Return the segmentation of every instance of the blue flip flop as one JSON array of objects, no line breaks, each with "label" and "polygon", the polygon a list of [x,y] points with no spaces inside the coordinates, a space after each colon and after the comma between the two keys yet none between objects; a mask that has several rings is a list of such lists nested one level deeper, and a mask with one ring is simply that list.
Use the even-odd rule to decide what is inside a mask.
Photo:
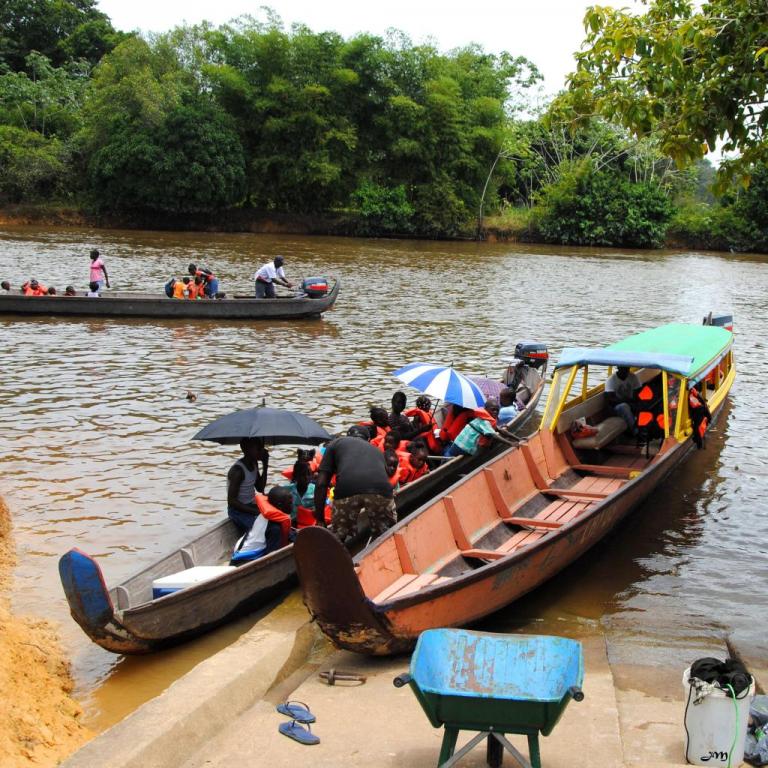
[{"label": "blue flip flop", "polygon": [[308,726],[305,727],[296,721],[281,723],[279,726],[279,732],[284,735],[302,744],[309,745],[314,745],[320,743],[319,737],[312,733]]},{"label": "blue flip flop", "polygon": [[278,705],[276,709],[279,713],[291,718],[295,721],[305,724],[314,723],[316,720],[315,716],[310,712],[307,704],[297,701],[287,701]]}]

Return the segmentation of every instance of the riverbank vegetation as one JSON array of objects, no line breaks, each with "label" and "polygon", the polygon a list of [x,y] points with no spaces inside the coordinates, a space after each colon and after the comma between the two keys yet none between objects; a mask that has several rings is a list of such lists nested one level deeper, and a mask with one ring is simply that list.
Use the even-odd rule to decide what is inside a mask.
[{"label": "riverbank vegetation", "polygon": [[[691,73],[668,72],[660,61],[672,54],[644,32],[650,21],[603,9],[589,12],[587,39],[569,90],[534,115],[528,95],[541,79],[534,63],[507,53],[492,55],[473,45],[445,53],[393,31],[384,37],[362,34],[349,38],[296,25],[289,29],[270,11],[217,27],[204,24],[146,37],[116,32],[92,0],[15,0],[4,5],[0,37],[0,206],[61,203],[95,220],[121,221],[140,226],[242,222],[250,217],[308,217],[346,234],[444,237],[497,235],[567,244],[658,247],[666,243],[738,250],[765,249],[768,241],[761,114],[749,113],[747,91],[764,91],[768,52],[753,51],[754,70],[729,91],[748,127],[740,133],[728,104],[720,105],[730,116],[706,129],[697,114]],[[683,1],[654,0],[648,15],[664,13],[670,32],[681,36],[680,63],[707,78],[708,48],[688,37],[717,42],[721,32],[706,26],[707,7],[696,13]],[[726,135],[743,160],[728,162],[718,176],[702,156],[701,143]],[[675,93],[678,86],[687,92],[675,102],[693,139],[675,138],[665,96],[649,102],[646,92]],[[754,0],[739,0],[734,25],[747,28]],[[615,73],[619,88],[605,74],[612,56],[626,68]]]}]

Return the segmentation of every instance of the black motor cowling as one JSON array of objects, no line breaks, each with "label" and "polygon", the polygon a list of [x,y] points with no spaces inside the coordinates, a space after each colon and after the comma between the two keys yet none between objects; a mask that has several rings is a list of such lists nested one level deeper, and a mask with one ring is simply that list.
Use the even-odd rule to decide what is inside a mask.
[{"label": "black motor cowling", "polygon": [[547,364],[549,357],[548,349],[545,343],[533,341],[522,341],[516,344],[514,352],[514,358],[521,360],[533,368],[540,368]]}]

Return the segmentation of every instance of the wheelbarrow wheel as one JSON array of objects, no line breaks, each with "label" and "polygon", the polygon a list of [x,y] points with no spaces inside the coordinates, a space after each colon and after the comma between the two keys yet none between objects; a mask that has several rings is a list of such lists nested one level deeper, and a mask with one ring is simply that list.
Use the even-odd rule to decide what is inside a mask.
[{"label": "wheelbarrow wheel", "polygon": [[501,768],[503,762],[504,750],[503,745],[495,738],[493,734],[489,734],[487,738],[487,742],[486,759],[487,763],[490,768]]}]

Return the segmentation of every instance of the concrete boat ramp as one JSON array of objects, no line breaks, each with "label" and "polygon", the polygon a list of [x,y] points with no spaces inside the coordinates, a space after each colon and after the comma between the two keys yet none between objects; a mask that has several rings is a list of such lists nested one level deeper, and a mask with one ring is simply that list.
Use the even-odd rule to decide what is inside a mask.
[{"label": "concrete boat ramp", "polygon": [[[408,669],[409,657],[369,658],[333,649],[300,609],[300,597],[295,592],[236,642],[200,664],[158,696],[83,747],[62,764],[66,768],[226,768],[261,765],[273,768],[354,766],[415,768],[436,767],[443,731],[432,728],[411,691],[392,686],[394,676]],[[683,685],[669,686],[683,671],[643,667],[616,666],[609,663],[604,636],[595,635],[582,639],[585,657],[584,702],[571,702],[550,737],[540,739],[544,768],[591,766],[602,768],[684,766]],[[321,742],[313,746],[302,745],[278,733],[278,725],[286,720],[274,708],[287,698],[306,702],[318,720],[311,727]],[[318,678],[318,671],[332,668],[364,674],[366,683],[328,685]],[[485,766],[485,750],[482,745],[459,762],[468,768]],[[526,738],[512,735],[509,740],[527,757]],[[475,734],[462,732],[457,749]],[[514,762],[506,755],[505,766]]]}]

